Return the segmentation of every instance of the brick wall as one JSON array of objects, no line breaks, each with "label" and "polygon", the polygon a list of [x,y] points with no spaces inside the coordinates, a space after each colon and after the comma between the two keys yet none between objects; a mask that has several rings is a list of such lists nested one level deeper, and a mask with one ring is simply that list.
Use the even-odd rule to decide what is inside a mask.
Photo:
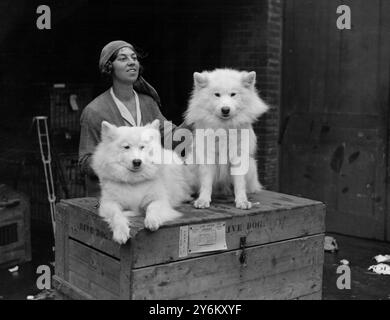
[{"label": "brick wall", "polygon": [[282,21],[283,11],[282,0],[243,0],[238,7],[236,2],[225,6],[226,14],[225,19],[227,27],[223,30],[222,43],[222,53],[221,62],[227,67],[244,69],[249,71],[253,70],[257,72],[257,87],[262,98],[271,106],[271,110],[256,123],[255,130],[258,137],[258,150],[257,154],[259,175],[262,183],[267,189],[278,190],[278,159],[279,151],[278,141],[281,87],[281,62],[282,40]]}]

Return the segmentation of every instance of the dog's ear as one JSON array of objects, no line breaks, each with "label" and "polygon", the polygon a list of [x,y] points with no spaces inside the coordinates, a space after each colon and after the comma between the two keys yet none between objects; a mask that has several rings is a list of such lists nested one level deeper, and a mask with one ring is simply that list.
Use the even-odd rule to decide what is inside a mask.
[{"label": "dog's ear", "polygon": [[242,78],[242,82],[244,86],[244,87],[249,88],[249,89],[254,88],[256,81],[256,72],[252,71],[253,72],[244,72]]},{"label": "dog's ear", "polygon": [[160,120],[158,119],[156,119],[150,124],[151,128],[158,130],[160,129]]},{"label": "dog's ear", "polygon": [[159,119],[155,119],[153,122],[149,123],[144,128],[153,129],[152,131],[150,130],[145,130],[143,133],[143,138],[147,144],[148,143],[149,143],[155,140],[155,141],[159,141],[160,139],[160,121]]},{"label": "dog's ear", "polygon": [[116,136],[116,131],[117,127],[113,125],[106,121],[102,121],[101,126],[101,136],[102,140],[113,140]]},{"label": "dog's ear", "polygon": [[195,72],[193,75],[195,87],[198,88],[203,88],[207,86],[208,82],[207,74],[205,73],[201,73]]}]

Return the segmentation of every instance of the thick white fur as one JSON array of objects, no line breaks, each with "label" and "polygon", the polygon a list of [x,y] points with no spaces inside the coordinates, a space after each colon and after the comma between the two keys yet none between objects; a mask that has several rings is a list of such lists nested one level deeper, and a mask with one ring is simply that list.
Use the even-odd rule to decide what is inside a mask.
[{"label": "thick white fur", "polygon": [[[141,127],[116,127],[105,121],[102,122],[102,139],[93,156],[92,166],[99,178],[101,187],[101,201],[99,211],[99,215],[103,217],[113,231],[113,239],[119,243],[124,243],[128,240],[130,231],[128,217],[145,214],[145,227],[151,230],[156,230],[164,223],[179,217],[180,213],[173,209],[182,203],[191,200],[191,190],[189,184],[190,179],[188,170],[181,160],[173,151],[162,148],[159,128],[159,121],[155,120],[152,124]],[[138,170],[133,165],[133,159],[140,159],[142,163]]]},{"label": "thick white fur", "polygon": [[[198,208],[206,208],[210,206],[212,192],[224,194],[230,192],[233,185],[236,207],[243,209],[249,209],[252,205],[247,198],[247,193],[259,192],[262,188],[258,178],[255,156],[256,148],[256,136],[252,127],[257,118],[267,111],[268,107],[259,96],[255,88],[256,72],[241,72],[230,69],[217,69],[211,72],[194,73],[194,86],[188,109],[185,114],[185,122],[197,129],[225,129],[228,133],[230,129],[249,129],[249,168],[247,173],[243,175],[230,175],[231,157],[227,164],[201,164],[197,166],[199,181],[199,196],[193,205]],[[221,108],[226,106],[231,110],[229,119],[222,117]],[[215,159],[219,159],[218,154],[219,150],[215,148]],[[192,146],[196,149],[196,138]],[[226,153],[230,150],[221,150]],[[194,156],[190,153],[189,157]],[[240,143],[238,149],[240,150]]]}]

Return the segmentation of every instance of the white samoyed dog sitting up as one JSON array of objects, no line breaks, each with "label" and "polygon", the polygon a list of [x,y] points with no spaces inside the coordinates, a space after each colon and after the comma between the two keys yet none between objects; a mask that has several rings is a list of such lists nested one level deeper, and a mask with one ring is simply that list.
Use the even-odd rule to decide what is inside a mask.
[{"label": "white samoyed dog sitting up", "polygon": [[[256,137],[252,125],[268,108],[264,101],[260,98],[255,88],[256,72],[242,72],[230,69],[217,69],[210,72],[194,73],[194,87],[185,116],[186,123],[193,126],[195,134],[193,141],[192,150],[186,160],[187,163],[195,163],[198,171],[199,185],[199,197],[194,203],[195,208],[206,208],[210,206],[212,192],[224,195],[234,192],[236,207],[242,209],[250,209],[252,205],[248,200],[247,193],[259,192],[262,188],[258,178],[255,156],[256,150]],[[216,136],[221,143],[209,144]],[[219,161],[225,154],[226,162]],[[211,137],[206,143],[203,142]]]},{"label": "white samoyed dog sitting up", "polygon": [[102,122],[101,141],[93,155],[92,166],[99,178],[101,187],[101,198],[99,210],[99,214],[109,225],[113,232],[113,239],[119,243],[125,243],[130,236],[129,217],[145,214],[144,226],[153,231],[157,230],[164,223],[179,217],[180,213],[172,209],[182,203],[191,200],[191,189],[189,183],[188,170],[181,160],[173,151],[162,148],[159,127],[159,119],[143,127],[117,127],[105,121]]}]

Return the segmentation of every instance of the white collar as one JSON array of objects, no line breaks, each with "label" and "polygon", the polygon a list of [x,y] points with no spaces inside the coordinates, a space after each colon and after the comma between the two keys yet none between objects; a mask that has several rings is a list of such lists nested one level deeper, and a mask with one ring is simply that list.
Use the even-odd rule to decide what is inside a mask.
[{"label": "white collar", "polygon": [[110,92],[113,99],[118,108],[121,115],[124,120],[129,124],[133,126],[141,126],[141,112],[140,107],[139,98],[136,92],[136,91],[133,90],[134,95],[136,104],[137,122],[134,119],[131,113],[128,109],[115,95],[113,91],[113,88],[111,86]]}]

